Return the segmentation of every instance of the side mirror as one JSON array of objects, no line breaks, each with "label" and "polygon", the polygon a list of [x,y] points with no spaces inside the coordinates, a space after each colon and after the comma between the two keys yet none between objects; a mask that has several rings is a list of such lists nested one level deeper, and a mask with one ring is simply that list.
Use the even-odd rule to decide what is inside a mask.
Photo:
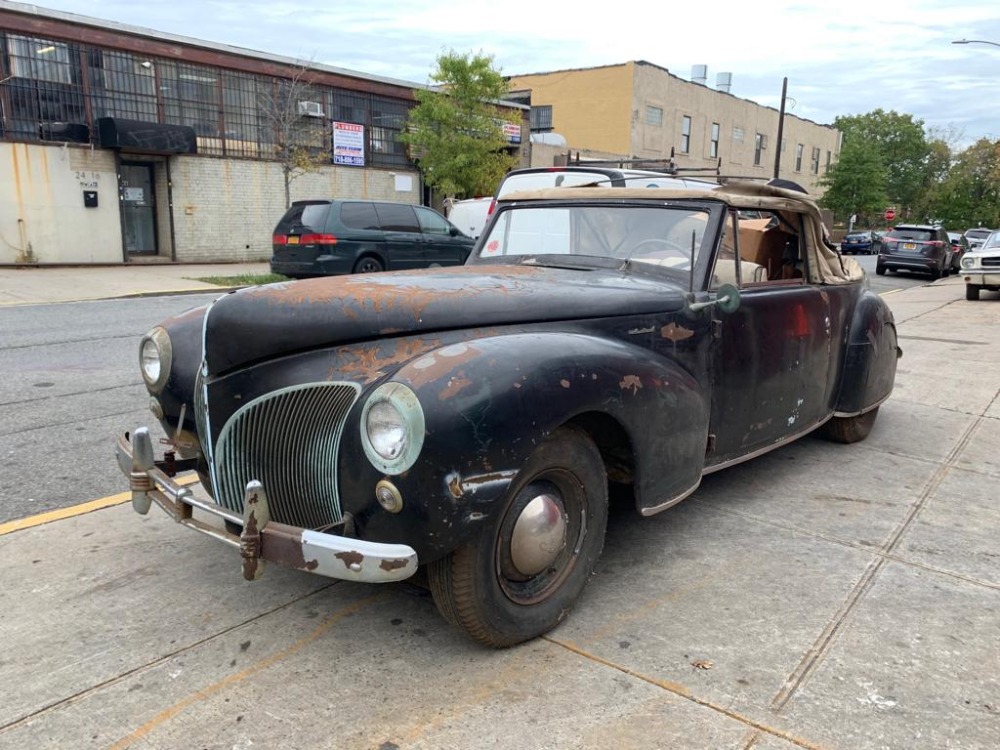
[{"label": "side mirror", "polygon": [[716,299],[711,301],[690,303],[689,308],[692,311],[699,311],[713,306],[717,306],[720,312],[728,314],[735,312],[740,307],[740,293],[737,287],[729,283],[720,285],[716,293]]},{"label": "side mirror", "polygon": [[460,236],[463,232],[453,225],[449,228],[449,235],[452,237]]}]

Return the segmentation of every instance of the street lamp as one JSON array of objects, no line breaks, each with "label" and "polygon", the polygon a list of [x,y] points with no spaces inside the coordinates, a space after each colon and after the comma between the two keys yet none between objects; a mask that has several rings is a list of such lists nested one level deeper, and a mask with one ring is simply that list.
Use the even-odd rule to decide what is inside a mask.
[{"label": "street lamp", "polygon": [[983,40],[971,40],[964,39],[952,41],[952,44],[959,44],[963,45],[968,44],[985,44],[1000,47],[1000,43],[991,41]]}]

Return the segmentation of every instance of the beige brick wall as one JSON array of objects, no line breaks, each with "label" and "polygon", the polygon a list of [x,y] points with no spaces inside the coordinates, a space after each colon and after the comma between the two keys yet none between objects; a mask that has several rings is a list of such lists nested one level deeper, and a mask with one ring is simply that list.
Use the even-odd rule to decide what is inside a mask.
[{"label": "beige brick wall", "polygon": [[[714,168],[719,158],[710,156],[712,123],[719,123],[719,153],[722,173],[764,179],[773,176],[779,111],[679,77],[656,65],[635,62],[581,70],[566,70],[517,77],[511,80],[516,89],[530,89],[532,105],[551,105],[554,131],[567,139],[567,150],[584,158],[630,158],[667,159],[672,149],[679,167]],[[833,128],[786,114],[783,137],[786,145],[781,155],[780,177],[798,182],[815,196],[823,192],[818,182],[826,170],[827,152],[835,162],[839,148],[839,133]],[[683,117],[691,117],[689,150],[681,152]],[[759,132],[768,139],[759,164],[755,166],[755,136]],[[651,124],[646,116],[649,106],[663,112],[660,125]],[[812,149],[820,149],[819,173],[812,172]],[[795,169],[795,150],[800,142],[803,146],[802,167]],[[531,162],[536,165],[549,156],[545,152]]]}]

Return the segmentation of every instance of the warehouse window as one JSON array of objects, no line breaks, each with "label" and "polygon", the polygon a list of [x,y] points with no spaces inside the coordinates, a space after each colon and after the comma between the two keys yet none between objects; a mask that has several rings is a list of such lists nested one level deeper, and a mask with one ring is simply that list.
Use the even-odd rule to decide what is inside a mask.
[{"label": "warehouse window", "polygon": [[682,120],[680,149],[682,153],[690,153],[691,122],[691,117],[687,116],[683,116]]},{"label": "warehouse window", "polygon": [[821,151],[819,147],[814,147],[812,150],[811,167],[811,171],[814,175],[819,173],[820,159],[820,155]]},{"label": "warehouse window", "polygon": [[659,107],[646,105],[646,110],[645,121],[646,125],[657,127],[661,127],[663,123],[663,109]]},{"label": "warehouse window", "polygon": [[795,172],[801,172],[802,169],[802,165],[804,148],[803,144],[796,144]]},{"label": "warehouse window", "polygon": [[767,145],[766,136],[760,133],[755,133],[755,141],[754,164],[756,166],[760,166],[762,162],[762,152],[766,149]]},{"label": "warehouse window", "polygon": [[710,143],[709,156],[713,158],[718,157],[719,153],[720,124],[712,122],[711,127]]},{"label": "warehouse window", "polygon": [[552,115],[552,105],[539,105],[530,107],[530,128],[532,132],[547,132],[553,130]]}]

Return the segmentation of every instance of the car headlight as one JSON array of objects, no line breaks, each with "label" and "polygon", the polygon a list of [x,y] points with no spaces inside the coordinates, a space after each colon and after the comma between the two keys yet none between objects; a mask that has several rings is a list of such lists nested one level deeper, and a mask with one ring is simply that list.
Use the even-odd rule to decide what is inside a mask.
[{"label": "car headlight", "polygon": [[973,256],[965,255],[961,260],[961,264],[962,268],[968,269],[972,269],[976,266],[977,258]]},{"label": "car headlight", "polygon": [[145,335],[140,344],[139,354],[141,374],[149,390],[154,393],[159,393],[165,385],[169,376],[172,360],[172,348],[169,336],[165,329],[158,326]]},{"label": "car headlight", "polygon": [[416,395],[406,386],[400,383],[387,383],[376,388],[366,402],[362,412],[361,423],[362,442],[366,455],[373,466],[389,475],[398,475],[410,468],[416,460],[423,445],[425,424],[422,408]]}]

